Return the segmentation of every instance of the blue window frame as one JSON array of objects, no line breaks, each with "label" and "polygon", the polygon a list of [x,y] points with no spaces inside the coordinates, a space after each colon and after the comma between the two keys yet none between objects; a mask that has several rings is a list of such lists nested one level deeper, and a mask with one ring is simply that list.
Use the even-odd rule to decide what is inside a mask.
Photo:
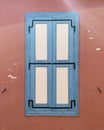
[{"label": "blue window frame", "polygon": [[[70,13],[60,13],[56,12],[58,13],[26,13],[26,42],[25,46],[26,52],[25,61],[25,68],[26,72],[25,83],[26,87],[25,88],[25,114],[28,116],[78,116],[78,105],[79,107],[78,98],[78,13],[74,12]],[[60,60],[56,58],[57,52],[57,25],[59,24],[67,24],[68,26],[68,57],[66,61],[66,59]],[[43,24],[47,25],[47,59],[43,60],[37,60],[36,57],[36,27],[37,23],[39,25]],[[46,95],[47,99],[47,103],[37,103],[36,100],[36,69],[38,68],[46,68],[47,72],[47,91]],[[68,94],[67,99],[68,103],[58,103],[56,102],[57,98],[57,77],[57,68],[66,69],[68,70],[68,80],[67,78],[68,84],[68,88],[67,92]]]}]

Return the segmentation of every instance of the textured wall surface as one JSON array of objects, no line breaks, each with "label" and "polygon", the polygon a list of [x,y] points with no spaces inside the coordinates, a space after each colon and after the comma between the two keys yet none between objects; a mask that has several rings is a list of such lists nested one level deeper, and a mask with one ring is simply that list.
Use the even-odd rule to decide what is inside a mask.
[{"label": "textured wall surface", "polygon": [[[23,0],[20,1],[16,0],[0,0],[0,130],[60,130],[104,130],[104,35],[104,0],[45,0],[27,0],[29,1]],[[79,55],[79,61],[80,59],[79,68],[79,82],[80,90],[79,88],[80,102],[80,117],[26,117],[24,114],[24,92],[25,88],[24,81],[25,77],[24,76],[24,63],[25,65],[24,56],[24,45],[25,41],[24,28],[24,16],[25,12],[69,12],[71,11],[75,11],[79,12],[80,18],[80,26],[79,30],[80,32],[79,42],[80,40]]]}]

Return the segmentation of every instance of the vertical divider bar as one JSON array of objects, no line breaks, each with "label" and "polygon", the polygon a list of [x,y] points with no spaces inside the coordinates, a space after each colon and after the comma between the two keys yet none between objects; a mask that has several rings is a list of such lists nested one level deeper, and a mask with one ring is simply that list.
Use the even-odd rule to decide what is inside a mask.
[{"label": "vertical divider bar", "polygon": [[[53,84],[54,86],[53,81],[53,53],[54,55],[53,49],[54,51],[53,44],[53,40],[54,38],[53,31],[54,33],[53,28],[53,21],[51,21],[52,29],[51,36],[52,34],[52,48],[51,52],[52,56],[52,85],[51,98],[51,106],[54,106],[53,100],[54,102],[53,97],[54,97],[53,92],[54,94],[53,89]],[[52,19],[53,19],[53,18],[52,17]]]},{"label": "vertical divider bar", "polygon": [[30,99],[32,99],[35,104],[35,95],[34,97],[35,93],[35,86],[34,88],[35,82],[35,78],[34,78],[36,74],[35,67],[36,66],[31,66],[30,73],[31,71],[31,79],[30,88],[30,92],[31,94]]},{"label": "vertical divider bar", "polygon": [[[54,32],[55,34],[54,26],[54,22],[52,20],[52,106],[56,105],[55,104],[55,99],[54,86],[55,85],[54,82],[54,65],[53,65],[55,53],[55,38],[56,40],[55,36]],[[52,19],[53,19],[53,18],[52,17]]]},{"label": "vertical divider bar", "polygon": [[53,20],[52,22],[52,106],[55,107],[55,68],[54,70],[55,65],[53,65],[53,63],[55,59],[54,60],[56,51],[55,47],[56,33],[55,28],[55,24]]},{"label": "vertical divider bar", "polygon": [[[31,31],[30,35],[31,33],[30,38],[30,61],[32,62],[34,59],[35,53],[34,55],[35,49],[35,34],[34,36],[35,32],[35,29],[34,24],[33,22],[33,28],[32,26]],[[35,67],[33,66],[31,66],[30,73],[31,73],[30,76],[30,81],[31,79],[30,86],[30,99],[33,99],[33,103],[35,100],[34,96],[35,94],[35,90],[32,90],[35,88],[33,86],[35,81],[34,80],[35,80],[34,76],[35,76]],[[34,78],[34,79],[33,79],[33,78]]]},{"label": "vertical divider bar", "polygon": [[78,61],[79,58],[78,57],[79,53],[78,55],[79,45],[78,47],[79,41],[78,43],[79,39],[78,40],[79,36],[79,31],[78,33],[79,27],[79,25],[78,12],[76,16],[75,14],[75,20],[76,30],[74,34],[74,38],[75,36],[74,40],[75,42],[74,47],[75,57],[76,69],[74,74],[76,75],[74,77],[76,82],[75,83],[75,90],[74,88],[75,92],[76,104],[76,110],[78,114],[79,109],[78,111],[79,107],[78,109],[79,95],[78,89],[79,91],[78,87],[79,87],[78,83],[79,85],[78,80],[79,82],[78,77],[78,68],[79,64],[78,66],[79,60]]},{"label": "vertical divider bar", "polygon": [[52,47],[53,49],[53,44],[51,43],[53,43],[52,39],[53,41],[52,32],[53,34],[52,27],[53,29],[52,25],[52,21],[48,21],[50,22],[47,22],[48,27],[47,28],[47,34],[48,38],[47,41],[48,39],[47,45],[48,43],[48,51],[47,55],[49,56],[47,56],[49,60],[49,64],[50,62],[51,64],[53,59],[51,58],[53,58],[52,53],[53,55],[52,50],[53,50]]},{"label": "vertical divider bar", "polygon": [[52,90],[53,94],[53,104],[52,104],[54,108],[56,105],[55,106],[56,102],[56,65],[53,65],[53,80],[52,78],[53,82],[53,92]]},{"label": "vertical divider bar", "polygon": [[30,44],[31,48],[30,49],[31,56],[30,59],[31,57],[30,61],[33,62],[35,58],[35,53],[34,55],[35,49],[35,27],[34,26],[36,25],[34,24],[33,28],[31,28],[31,32],[30,39],[31,37],[30,42],[31,46]]}]

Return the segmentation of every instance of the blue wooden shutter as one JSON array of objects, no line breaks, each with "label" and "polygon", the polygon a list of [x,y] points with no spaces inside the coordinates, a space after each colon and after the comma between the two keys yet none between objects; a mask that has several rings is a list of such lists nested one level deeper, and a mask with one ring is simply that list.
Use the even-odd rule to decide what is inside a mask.
[{"label": "blue wooden shutter", "polygon": [[[78,17],[77,13],[28,13],[26,17],[26,115],[32,115],[30,116],[40,115],[69,116],[76,116],[78,113]],[[56,91],[57,84],[56,86],[56,72],[57,68],[66,68],[68,71],[68,103],[57,103],[56,100],[57,96]],[[56,35],[57,28],[57,24],[67,24],[68,26],[68,59],[59,60],[56,58],[57,48],[56,41],[57,43],[57,33]],[[46,24],[47,26],[47,59],[45,60],[37,60],[36,57],[36,25],[38,24]],[[36,103],[36,68],[45,68],[43,67],[47,68],[47,103]]]}]

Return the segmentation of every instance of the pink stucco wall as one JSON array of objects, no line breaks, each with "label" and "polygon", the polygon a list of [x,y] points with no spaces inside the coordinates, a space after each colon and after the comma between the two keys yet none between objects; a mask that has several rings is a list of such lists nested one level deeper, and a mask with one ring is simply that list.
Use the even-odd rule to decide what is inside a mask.
[{"label": "pink stucco wall", "polygon": [[[44,0],[27,0],[29,1],[23,0],[0,0],[0,130],[104,130],[104,35],[104,0]],[[79,22],[81,27],[79,28],[80,34],[79,41],[80,45],[79,50],[79,58],[80,62],[79,66],[79,83],[80,89],[79,87],[80,102],[79,106],[80,106],[80,117],[26,117],[24,114],[24,91],[25,87],[24,82],[25,77],[24,76],[24,44],[25,40],[24,31],[24,16],[25,12],[69,12],[71,11],[75,11],[79,12],[80,18]],[[7,89],[2,95],[2,93],[5,88]],[[98,86],[101,91],[102,92],[98,91]]]}]

